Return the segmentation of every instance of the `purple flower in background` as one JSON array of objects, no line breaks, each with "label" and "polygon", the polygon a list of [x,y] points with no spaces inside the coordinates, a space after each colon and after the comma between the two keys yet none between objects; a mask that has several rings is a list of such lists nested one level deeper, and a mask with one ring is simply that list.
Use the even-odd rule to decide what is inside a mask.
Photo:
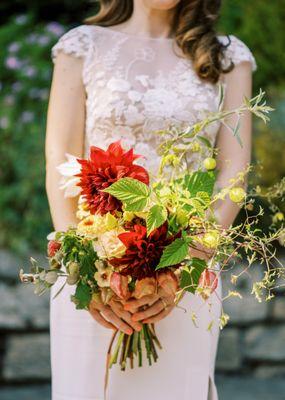
[{"label": "purple flower in background", "polygon": [[28,93],[29,97],[33,99],[39,99],[40,97],[41,92],[39,88],[31,88]]},{"label": "purple flower in background", "polygon": [[21,62],[17,57],[13,56],[9,56],[6,60],[6,64],[7,68],[14,70],[18,70],[21,66]]},{"label": "purple flower in background", "polygon": [[33,121],[34,117],[34,113],[30,111],[24,111],[21,115],[21,122],[24,123],[28,123]]},{"label": "purple flower in background", "polygon": [[36,74],[36,68],[32,66],[27,66],[24,70],[24,74],[28,77],[34,77]]},{"label": "purple flower in background", "polygon": [[20,25],[24,25],[27,21],[28,20],[28,16],[23,14],[24,15],[20,15],[15,18],[15,20],[16,24]]},{"label": "purple flower in background", "polygon": [[28,35],[26,39],[26,43],[30,44],[34,44],[37,43],[38,37],[38,35],[34,33],[33,33],[29,35]]},{"label": "purple flower in background", "polygon": [[50,39],[48,36],[41,35],[43,36],[39,36],[37,40],[37,43],[43,46],[47,45],[48,43],[49,45]]},{"label": "purple flower in background", "polygon": [[15,94],[16,93],[20,92],[23,88],[23,84],[20,82],[15,82],[12,86],[12,90]]},{"label": "purple flower in background", "polygon": [[64,33],[64,29],[63,26],[56,22],[50,22],[46,27],[47,31],[53,34],[58,37],[59,36],[60,36]]},{"label": "purple flower in background", "polygon": [[8,48],[8,50],[10,53],[14,53],[18,51],[20,48],[20,47],[19,43],[15,42],[14,42],[10,44]]}]

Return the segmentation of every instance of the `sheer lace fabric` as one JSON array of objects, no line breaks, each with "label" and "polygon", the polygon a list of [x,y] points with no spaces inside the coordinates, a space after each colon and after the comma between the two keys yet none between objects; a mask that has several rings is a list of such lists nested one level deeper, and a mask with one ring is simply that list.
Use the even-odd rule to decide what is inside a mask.
[{"label": "sheer lace fabric", "polygon": [[[112,141],[122,139],[122,144],[128,147],[133,146],[139,154],[147,155],[147,160],[143,161],[152,172],[156,171],[159,161],[156,151],[157,146],[161,138],[153,131],[165,129],[171,125],[185,127],[194,123],[203,118],[207,112],[217,110],[219,98],[219,86],[200,80],[192,68],[191,61],[185,58],[178,47],[172,39],[155,39],[127,34],[106,27],[82,25],[67,32],[52,49],[52,56],[54,61],[60,50],[73,56],[84,58],[82,78],[86,89],[87,98],[86,103],[86,133],[85,148],[87,153],[90,145],[97,145],[105,148]],[[226,51],[224,60],[225,66],[232,61],[236,64],[246,61],[251,63],[253,70],[257,68],[255,60],[246,45],[234,36],[220,36],[219,38],[224,44],[230,43]],[[219,126],[215,124],[202,134],[214,144]]]}]

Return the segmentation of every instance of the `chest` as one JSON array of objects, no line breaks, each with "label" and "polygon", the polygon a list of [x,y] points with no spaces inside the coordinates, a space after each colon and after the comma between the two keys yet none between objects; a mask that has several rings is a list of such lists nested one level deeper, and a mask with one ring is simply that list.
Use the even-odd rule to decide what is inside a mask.
[{"label": "chest", "polygon": [[203,118],[206,113],[217,110],[218,104],[219,90],[218,86],[201,80],[194,71],[191,61],[182,56],[172,41],[162,42],[157,41],[145,43],[137,42],[130,42],[127,37],[116,38],[115,42],[105,40],[91,49],[85,64],[85,82],[87,97],[87,116],[92,114],[92,120],[107,120],[113,124],[137,127],[148,121],[162,121],[174,124],[192,124]]}]

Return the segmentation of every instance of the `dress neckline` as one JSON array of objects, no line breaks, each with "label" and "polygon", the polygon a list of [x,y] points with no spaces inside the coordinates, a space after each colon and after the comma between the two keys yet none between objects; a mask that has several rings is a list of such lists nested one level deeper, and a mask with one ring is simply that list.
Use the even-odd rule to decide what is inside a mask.
[{"label": "dress neckline", "polygon": [[93,24],[95,25],[90,25],[92,26],[99,29],[104,30],[107,32],[120,35],[125,37],[132,38],[140,40],[150,41],[159,42],[171,42],[175,39],[174,38],[170,38],[156,37],[158,38],[146,36],[133,34],[131,33],[123,32],[112,28]]}]

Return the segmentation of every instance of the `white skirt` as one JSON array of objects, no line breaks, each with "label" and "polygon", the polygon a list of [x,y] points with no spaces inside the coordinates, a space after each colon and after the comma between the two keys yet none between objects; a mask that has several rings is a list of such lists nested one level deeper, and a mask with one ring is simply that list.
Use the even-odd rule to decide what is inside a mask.
[{"label": "white skirt", "polygon": [[[208,301],[204,301],[201,297],[196,295],[186,294],[177,308],[163,320],[156,324],[156,331],[163,348],[159,353],[159,361],[150,367],[145,359],[143,367],[136,367],[122,372],[118,366],[114,365],[110,372],[108,390],[108,400],[218,400],[214,379],[214,369],[217,345],[219,333],[218,320],[221,310],[220,294],[221,290],[221,281],[218,288]],[[52,383],[52,400],[104,400],[104,379],[106,360],[106,354],[113,331],[100,326],[86,310],[75,310],[75,306],[70,300],[70,295],[74,292],[74,287],[66,286],[59,296],[51,300],[50,319]],[[51,297],[56,293],[60,286],[59,282],[52,288]],[[197,316],[196,327],[192,319],[193,313]],[[213,320],[212,329],[208,329]]]}]

